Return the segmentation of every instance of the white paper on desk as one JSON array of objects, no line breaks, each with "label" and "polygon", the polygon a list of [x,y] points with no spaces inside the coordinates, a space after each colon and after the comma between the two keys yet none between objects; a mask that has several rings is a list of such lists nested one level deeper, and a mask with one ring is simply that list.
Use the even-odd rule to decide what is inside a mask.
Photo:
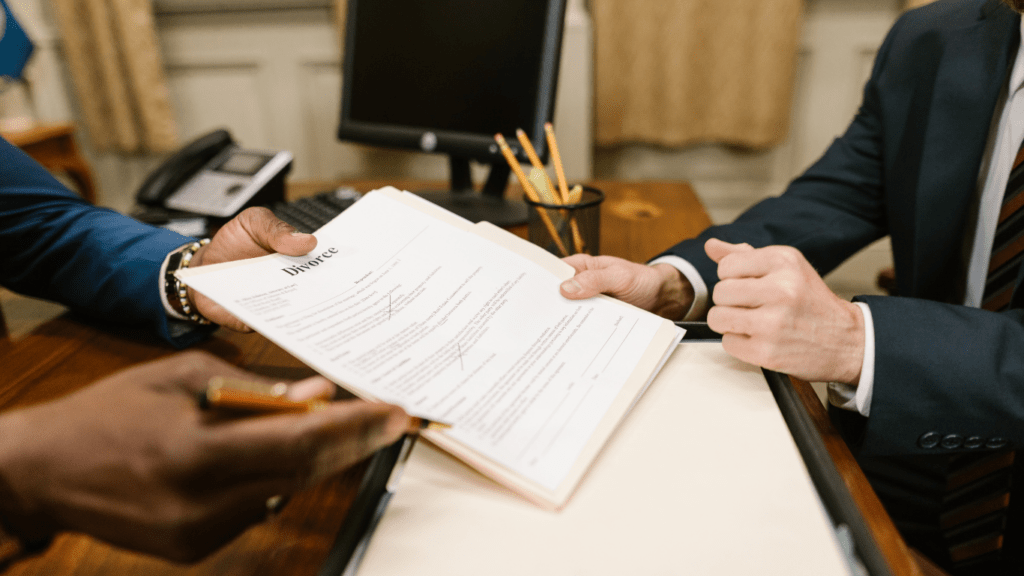
[{"label": "white paper on desk", "polygon": [[358,576],[390,576],[412,574],[423,576],[602,576],[606,575],[847,576],[851,573],[797,448],[760,369],[730,357],[719,343],[683,342],[609,443],[571,501],[557,515],[532,507],[498,489],[479,474],[426,444],[416,445],[399,484],[371,540],[357,572]]},{"label": "white paper on desk", "polygon": [[[641,380],[647,380],[671,347],[651,351],[651,343],[674,329],[661,318],[604,297],[571,302],[558,295],[559,281],[572,274],[571,268],[549,255],[546,267],[496,244],[493,234],[512,236],[487,226],[476,226],[431,206],[423,206],[393,190],[387,193],[370,193],[317,232],[318,247],[304,258],[274,255],[241,262],[190,269],[181,276],[192,287],[221,304],[244,323],[268,337],[324,375],[360,396],[399,404],[411,413],[454,424],[453,430],[427,437],[477,466],[488,467],[479,455],[550,493],[561,490],[564,503],[567,477],[579,478],[584,470],[576,464],[590,462],[621,416],[646,384],[635,376],[638,365],[649,364]],[[595,446],[594,436],[600,425],[605,431]],[[530,494],[531,486],[515,485]],[[614,403],[618,412],[607,418]]]}]

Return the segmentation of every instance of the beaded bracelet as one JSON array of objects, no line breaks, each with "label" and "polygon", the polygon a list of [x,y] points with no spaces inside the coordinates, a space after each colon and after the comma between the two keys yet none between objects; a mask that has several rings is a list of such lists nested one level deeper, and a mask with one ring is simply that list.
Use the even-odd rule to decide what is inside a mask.
[{"label": "beaded bracelet", "polygon": [[192,306],[188,299],[187,286],[175,276],[175,272],[188,268],[194,255],[201,247],[210,243],[210,239],[203,239],[187,246],[169,257],[164,279],[165,292],[168,302],[174,311],[191,321],[203,325],[211,324],[209,320],[200,315]]}]

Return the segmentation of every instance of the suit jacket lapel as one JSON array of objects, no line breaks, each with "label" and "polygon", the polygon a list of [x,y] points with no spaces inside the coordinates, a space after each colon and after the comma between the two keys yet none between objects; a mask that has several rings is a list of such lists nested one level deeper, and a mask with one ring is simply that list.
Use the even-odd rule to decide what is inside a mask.
[{"label": "suit jacket lapel", "polygon": [[996,104],[1006,78],[1012,55],[1019,44],[1019,21],[1017,15],[995,0],[991,0],[982,8],[977,21],[965,27],[937,32],[944,35],[931,45],[941,46],[930,70],[935,75],[931,84],[925,78],[915,93],[915,101],[922,103],[911,108],[906,134],[923,134],[915,199],[913,272],[904,294],[939,300],[949,300],[958,274],[958,260],[948,255],[959,255],[964,235],[966,218],[974,191]]}]

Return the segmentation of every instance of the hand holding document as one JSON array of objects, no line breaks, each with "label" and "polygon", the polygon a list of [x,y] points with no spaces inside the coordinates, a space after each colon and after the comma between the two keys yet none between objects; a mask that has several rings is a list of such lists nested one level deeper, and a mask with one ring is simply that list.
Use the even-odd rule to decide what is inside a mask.
[{"label": "hand holding document", "polygon": [[452,424],[451,430],[424,430],[423,437],[511,490],[543,506],[555,509],[564,505],[592,461],[682,336],[669,321],[607,297],[568,302],[558,294],[558,283],[572,275],[572,268],[540,249],[485,222],[474,225],[412,195],[389,188],[369,194],[316,233],[317,249],[301,258],[276,255],[183,271],[181,279],[331,380],[363,399],[399,404],[411,414]]}]

